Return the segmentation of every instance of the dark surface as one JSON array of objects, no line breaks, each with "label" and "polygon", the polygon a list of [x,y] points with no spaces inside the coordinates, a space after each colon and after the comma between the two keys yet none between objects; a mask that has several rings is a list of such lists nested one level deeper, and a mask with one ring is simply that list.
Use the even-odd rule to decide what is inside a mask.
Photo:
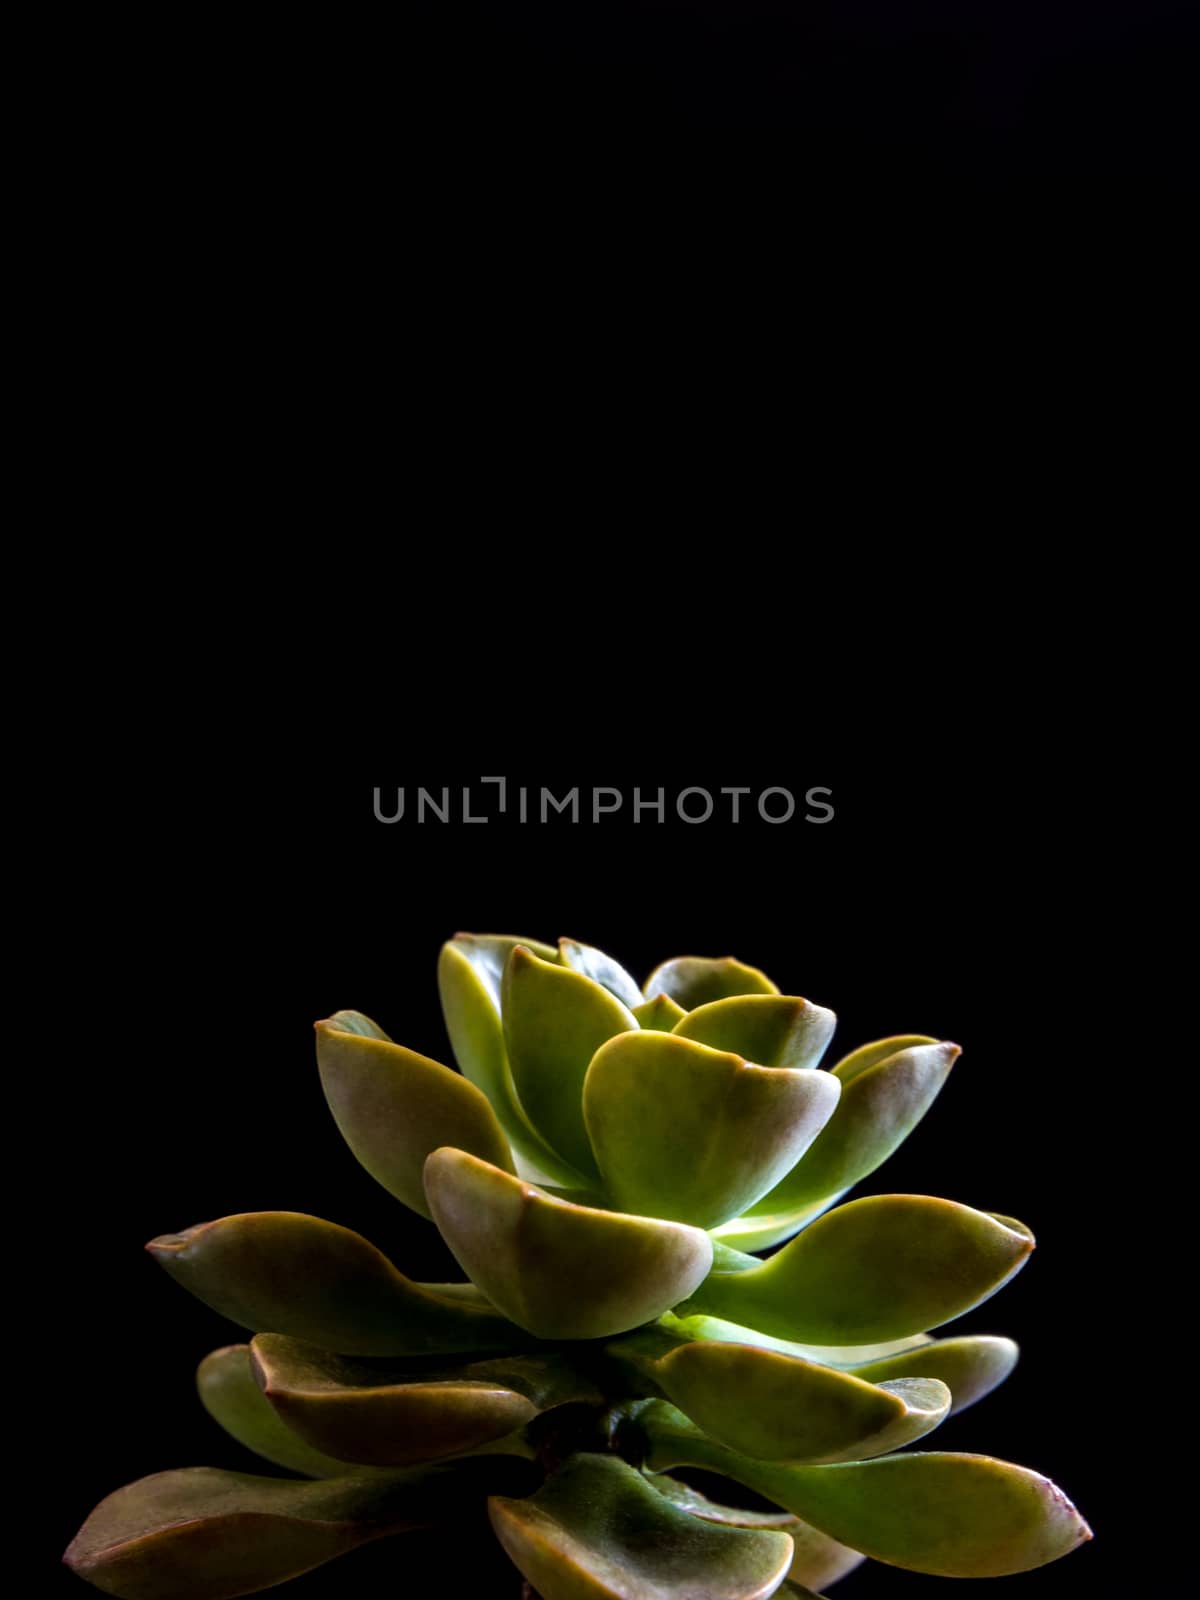
[{"label": "dark surface", "polygon": [[440,148],[487,157],[488,142],[523,144],[535,157],[570,145],[608,153],[675,140],[686,160],[687,140],[709,135],[790,161],[797,179],[870,172],[955,174],[969,182],[1166,176],[1185,172],[1187,6],[1173,1],[1049,0],[1039,5],[869,0],[652,0],[563,6],[547,0],[417,8],[403,30],[401,53],[414,70],[405,85]]},{"label": "dark surface", "polygon": [[[126,793],[114,834],[117,877],[91,909],[102,926],[107,897],[118,897],[125,934],[87,938],[70,954],[76,1000],[94,981],[93,1058],[74,1083],[66,1128],[72,1245],[58,1256],[51,1335],[71,1382],[59,1386],[66,1465],[52,1538],[61,1548],[97,1498],[135,1476],[194,1462],[248,1468],[248,1460],[202,1413],[191,1389],[194,1366],[207,1350],[241,1335],[170,1282],[140,1247],[150,1236],[229,1212],[276,1207],[314,1212],[363,1231],[416,1277],[455,1275],[431,1225],[404,1212],[357,1166],[326,1113],[316,1073],[310,1023],[340,1007],[362,1008],[407,1045],[445,1058],[433,969],[440,940],[458,928],[574,936],[604,945],[641,976],[668,953],[735,953],[838,1012],[841,1050],[890,1031],[931,1031],[965,1047],[942,1096],[906,1145],[860,1192],[926,1191],[1021,1217],[1035,1229],[1040,1246],[1018,1280],[955,1327],[1015,1335],[1024,1357],[1006,1387],[939,1431],[935,1444],[1012,1458],[1054,1477],[1099,1530],[1098,1541],[1057,1565],[1000,1583],[1002,1596],[1094,1594],[1114,1579],[1119,1512],[1096,1402],[1105,1368],[1094,1334],[1111,1316],[1111,1118],[1123,1000],[1106,952],[1112,883],[1077,837],[1078,806],[1107,802],[1053,759],[1016,770],[961,770],[934,751],[899,776],[802,759],[698,761],[673,784],[668,764],[646,759],[642,771],[483,755],[467,766],[408,735],[402,765],[385,739],[376,771],[316,752],[267,764],[224,746]],[[487,771],[560,792],[574,783],[666,785],[831,785],[838,814],[829,825],[381,826],[371,818],[371,783],[473,781]],[[516,1594],[486,1536],[465,1532],[443,1550],[425,1534],[369,1548],[295,1583],[295,1596],[453,1593]],[[872,1567],[844,1582],[846,1598],[929,1593],[935,1580]],[[86,1593],[64,1572],[56,1593]]]}]

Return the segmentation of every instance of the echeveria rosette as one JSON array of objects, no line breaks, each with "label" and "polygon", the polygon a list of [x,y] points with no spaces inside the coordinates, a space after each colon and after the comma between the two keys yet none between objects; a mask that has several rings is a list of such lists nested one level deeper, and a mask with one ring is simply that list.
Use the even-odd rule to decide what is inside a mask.
[{"label": "echeveria rosette", "polygon": [[[447,1561],[484,1505],[503,1548],[543,1600],[738,1600],[815,1594],[868,1558],[934,1575],[989,1577],[1054,1561],[1091,1535],[1061,1491],[1036,1473],[991,1458],[929,1450],[925,1440],[945,1416],[981,1399],[1013,1369],[1017,1347],[1003,1337],[930,1335],[992,1294],[1026,1262],[1034,1240],[1022,1222],[927,1195],[882,1195],[836,1203],[883,1162],[926,1112],[959,1053],[956,1045],[907,1034],[865,1045],[824,1069],[835,1017],[732,957],[667,960],[641,988],[613,958],[582,943],[459,934],[442,949],[438,980],[457,1070],[394,1042],[367,1016],[345,1010],[316,1025],[320,1080],[337,1125],[364,1168],[398,1200],[435,1224],[467,1281],[417,1284],[350,1228],[291,1211],[233,1215],[150,1242],[169,1274],[254,1337],[211,1353],[196,1378],[208,1414],[251,1453],[298,1478],[194,1468],[156,1474],[116,1492],[91,1514],[65,1556],[101,1590],[132,1600],[222,1600],[278,1584],[365,1542],[421,1525],[447,1528]],[[730,1480],[728,1505],[675,1475],[692,1468]],[[739,1484],[777,1509],[741,1508]]]}]

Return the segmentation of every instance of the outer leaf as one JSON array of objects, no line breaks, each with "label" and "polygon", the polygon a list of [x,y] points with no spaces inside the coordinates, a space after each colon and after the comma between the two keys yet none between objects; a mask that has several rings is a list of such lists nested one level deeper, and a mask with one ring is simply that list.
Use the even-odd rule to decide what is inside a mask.
[{"label": "outer leaf", "polygon": [[[848,1346],[810,1345],[774,1338],[759,1331],[717,1318],[699,1315],[679,1317],[669,1313],[660,1318],[660,1326],[678,1338],[712,1340],[752,1345],[837,1368],[855,1370],[871,1362],[881,1362],[893,1356],[920,1349],[935,1342],[926,1334],[916,1334],[900,1339],[877,1344]],[[720,1266],[720,1256],[714,1249],[714,1266]]]},{"label": "outer leaf", "polygon": [[516,1096],[504,1042],[500,1011],[500,992],[504,966],[513,947],[519,943],[545,960],[556,960],[556,950],[536,941],[505,936],[459,934],[443,946],[439,959],[438,980],[443,1011],[455,1058],[464,1075],[486,1094],[526,1175],[574,1186],[580,1177],[537,1135]]},{"label": "outer leaf", "polygon": [[855,1365],[853,1370],[857,1376],[875,1384],[903,1377],[935,1378],[948,1386],[953,1397],[951,1414],[961,1411],[982,1398],[1003,1382],[1015,1366],[1019,1353],[1018,1346],[1011,1339],[995,1336],[973,1335],[928,1342],[918,1349]]},{"label": "outer leaf", "polygon": [[754,1346],[696,1341],[679,1347],[656,1362],[653,1374],[663,1393],[713,1438],[745,1454],[772,1461],[815,1462],[867,1459],[907,1445],[931,1431],[948,1413],[951,1397],[945,1384],[932,1379],[906,1378],[878,1386],[849,1373]]},{"label": "outer leaf", "polygon": [[786,1224],[794,1215],[798,1227],[808,1211],[829,1202],[877,1169],[904,1140],[928,1110],[961,1051],[957,1045],[924,1040],[898,1048],[904,1041],[896,1038],[863,1047],[832,1070],[842,1085],[842,1097],[833,1116],[797,1166],[752,1208],[741,1223],[778,1218]]},{"label": "outer leaf", "polygon": [[573,940],[562,938],[558,942],[558,957],[562,965],[583,974],[604,987],[626,1006],[632,1010],[642,1003],[642,994],[636,982],[623,966],[599,949]]},{"label": "outer leaf", "polygon": [[204,1358],[197,1371],[197,1389],[205,1409],[222,1428],[247,1449],[285,1469],[316,1478],[346,1475],[351,1470],[346,1463],[316,1450],[287,1427],[263,1395],[251,1369],[249,1345],[241,1344],[220,1348]]},{"label": "outer leaf", "polygon": [[755,1270],[712,1274],[679,1313],[704,1312],[756,1327],[775,1336],[816,1344],[850,1344],[897,1338],[943,1324],[986,1300],[1023,1265],[1033,1247],[1033,1235],[970,1207],[928,1196],[886,1194],[850,1202],[827,1215]]},{"label": "outer leaf", "polygon": [[731,1051],[760,1066],[799,1069],[816,1067],[835,1029],[835,1014],[802,998],[759,994],[735,996],[698,1006],[676,1023],[675,1034],[724,1051]]},{"label": "outer leaf", "polygon": [[788,1534],[773,1530],[741,1530],[706,1523],[674,1507],[647,1485],[640,1473],[614,1456],[575,1454],[534,1496],[520,1501],[494,1496],[489,1502],[493,1525],[507,1553],[544,1600],[764,1600],[778,1587],[788,1567],[793,1547]]},{"label": "outer leaf", "polygon": [[627,1330],[653,1318],[691,1292],[709,1270],[713,1248],[706,1233],[673,1222],[620,1215],[556,1199],[460,1151],[446,1149],[429,1156],[425,1171],[426,1193],[437,1224],[451,1251],[472,1280],[508,1315],[540,1338],[595,1338]]},{"label": "outer leaf", "polygon": [[686,1015],[685,1010],[665,994],[658,994],[652,999],[631,1008],[634,1015],[642,1028],[668,1032],[672,1031],[676,1023]]},{"label": "outer leaf", "polygon": [[946,1576],[998,1576],[1027,1570],[1061,1557],[1092,1535],[1076,1510],[1053,1483],[1028,1469],[978,1455],[916,1452],[824,1466],[786,1466],[753,1460],[712,1443],[679,1411],[663,1402],[649,1402],[637,1417],[648,1444],[647,1466],[656,1471],[686,1464],[725,1474],[797,1514],[834,1539],[878,1560],[917,1571]]},{"label": "outer leaf", "polygon": [[373,1245],[349,1229],[297,1212],[263,1212],[235,1215],[151,1240],[146,1248],[175,1279],[219,1313],[252,1330],[278,1331],[348,1355],[413,1355],[520,1348],[529,1341],[468,1285],[422,1285],[405,1278]]},{"label": "outer leaf", "polygon": [[422,1055],[385,1040],[343,1030],[332,1020],[316,1023],[318,1064],[325,1095],[339,1128],[358,1160],[383,1187],[411,1208],[428,1217],[422,1181],[423,1161],[433,1149],[448,1145],[461,1148],[507,1170],[514,1170],[509,1147],[488,1098],[463,1076]]},{"label": "outer leaf", "polygon": [[661,993],[670,997],[686,1011],[710,1002],[736,995],[778,993],[777,986],[761,971],[740,962],[731,956],[723,958],[706,958],[685,956],[671,959],[657,966],[642,988],[647,1001]]},{"label": "outer leaf", "polygon": [[593,1055],[613,1035],[638,1028],[637,1018],[607,990],[581,973],[544,961],[517,945],[506,964],[502,990],[502,1010],[505,1042],[520,1103],[538,1132],[581,1173],[594,1177],[597,1168],[584,1124],[581,1101],[584,1078]]},{"label": "outer leaf", "polygon": [[583,1092],[584,1116],[606,1190],[623,1209],[711,1227],[738,1213],[798,1160],[833,1112],[838,1096],[838,1082],[829,1074],[765,1068],[677,1035],[641,1032],[623,1034],[599,1047],[587,1071]]},{"label": "outer leaf", "polygon": [[284,1423],[312,1447],[339,1460],[383,1467],[405,1466],[477,1449],[506,1437],[545,1410],[568,1401],[600,1402],[602,1396],[559,1355],[535,1355],[447,1366],[347,1360],[300,1341],[273,1334],[259,1334],[251,1346],[253,1373],[266,1399]]},{"label": "outer leaf", "polygon": [[128,1600],[227,1600],[281,1583],[380,1536],[461,1517],[462,1498],[503,1471],[514,1487],[526,1477],[525,1463],[489,1460],[454,1463],[400,1474],[343,1477],[307,1484],[201,1467],[159,1473],[117,1490],[92,1512],[63,1558],[79,1576],[105,1591]]},{"label": "outer leaf", "polygon": [[650,1486],[680,1508],[704,1519],[731,1526],[752,1527],[774,1527],[789,1533],[793,1539],[794,1551],[785,1588],[788,1593],[804,1595],[841,1579],[866,1559],[858,1552],[845,1547],[802,1520],[786,1512],[758,1512],[719,1504],[692,1487],[663,1473],[651,1473],[646,1476]]}]

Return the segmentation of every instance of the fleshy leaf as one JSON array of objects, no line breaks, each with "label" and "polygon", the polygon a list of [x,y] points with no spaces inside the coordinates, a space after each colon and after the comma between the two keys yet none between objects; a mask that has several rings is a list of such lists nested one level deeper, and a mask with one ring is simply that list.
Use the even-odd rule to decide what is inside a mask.
[{"label": "fleshy leaf", "polygon": [[712,1243],[703,1231],[660,1219],[621,1215],[557,1199],[463,1152],[447,1149],[431,1154],[425,1168],[426,1191],[437,1225],[463,1270],[504,1313],[540,1338],[596,1338],[618,1333],[650,1320],[683,1298],[705,1277],[712,1260]]},{"label": "fleshy leaf", "polygon": [[282,1583],[374,1539],[407,1529],[460,1520],[464,1497],[494,1483],[499,1470],[517,1493],[529,1474],[525,1462],[488,1460],[451,1463],[386,1475],[356,1475],[313,1482],[298,1482],[200,1467],[164,1472],[138,1481],[111,1494],[90,1514],[63,1559],[84,1580],[124,1600],[228,1600]]},{"label": "fleshy leaf", "polygon": [[948,1413],[951,1397],[945,1384],[929,1378],[904,1378],[879,1386],[850,1373],[753,1346],[701,1341],[682,1345],[656,1362],[653,1376],[664,1394],[714,1439],[742,1453],[770,1461],[821,1462],[869,1458],[903,1447],[931,1431]]},{"label": "fleshy leaf", "polygon": [[794,1551],[784,1592],[805,1595],[845,1576],[864,1561],[863,1555],[844,1546],[788,1512],[760,1512],[719,1504],[696,1489],[664,1473],[648,1473],[647,1480],[654,1489],[681,1509],[707,1520],[730,1526],[749,1527],[773,1527],[791,1534]]},{"label": "fleshy leaf", "polygon": [[384,1467],[407,1466],[477,1449],[501,1439],[551,1407],[573,1401],[600,1402],[600,1394],[559,1354],[519,1356],[457,1365],[406,1364],[345,1358],[278,1334],[259,1334],[251,1344],[253,1373],[266,1399],[284,1423],[312,1447],[341,1461]]},{"label": "fleshy leaf", "polygon": [[785,1225],[793,1213],[798,1227],[807,1212],[844,1192],[877,1169],[904,1140],[928,1110],[961,1050],[956,1044],[922,1040],[909,1044],[906,1037],[865,1046],[834,1068],[832,1074],[842,1085],[842,1097],[831,1119],[796,1167],[749,1210],[742,1223],[784,1215]]},{"label": "fleshy leaf", "polygon": [[218,1312],[249,1330],[282,1332],[344,1354],[397,1356],[513,1349],[528,1346],[528,1339],[469,1285],[422,1285],[407,1279],[372,1244],[350,1229],[301,1213],[275,1211],[234,1215],[152,1240],[146,1247],[173,1278]]},{"label": "fleshy leaf", "polygon": [[367,1038],[376,1039],[390,1042],[390,1036],[376,1023],[371,1018],[360,1012],[352,1010],[338,1010],[328,1020],[329,1024],[341,1031]]},{"label": "fleshy leaf", "polygon": [[[922,1333],[883,1343],[850,1346],[809,1345],[773,1337],[750,1328],[714,1317],[695,1315],[680,1317],[667,1313],[660,1320],[660,1326],[676,1337],[748,1344],[842,1369],[854,1370],[868,1363],[885,1361],[896,1355],[918,1350],[934,1342],[929,1335]],[[720,1257],[714,1249],[714,1266],[719,1266]],[[903,1375],[887,1373],[883,1376]]]},{"label": "fleshy leaf", "polygon": [[761,1211],[763,1200],[741,1217],[732,1220],[714,1231],[715,1237],[731,1246],[743,1251],[763,1251],[792,1238],[843,1198],[844,1191],[832,1196],[826,1201],[802,1210],[786,1210],[767,1213]]},{"label": "fleshy leaf", "polygon": [[664,994],[658,994],[652,999],[631,1008],[632,1012],[643,1029],[671,1032],[675,1026],[687,1013],[668,996]]},{"label": "fleshy leaf", "polygon": [[423,1162],[433,1149],[452,1144],[507,1170],[513,1170],[509,1146],[487,1096],[463,1076],[429,1058],[391,1042],[344,1030],[333,1020],[316,1024],[318,1065],[325,1094],[339,1128],[357,1159],[384,1188],[420,1215],[429,1216],[422,1183]]},{"label": "fleshy leaf", "polygon": [[802,998],[765,994],[735,996],[703,1004],[685,1014],[673,1030],[678,1036],[695,1040],[718,1050],[734,1052],[754,1064],[767,1067],[802,1069],[816,1067],[836,1028],[835,1014]]},{"label": "fleshy leaf", "polygon": [[705,1522],[672,1505],[648,1485],[640,1473],[615,1456],[580,1453],[570,1458],[535,1495],[521,1501],[497,1496],[488,1500],[493,1526],[507,1553],[543,1600],[765,1600],[778,1586],[789,1566],[793,1549],[789,1534],[771,1529],[736,1529]]},{"label": "fleshy leaf", "polygon": [[263,1395],[252,1371],[249,1345],[242,1344],[223,1347],[206,1356],[197,1370],[197,1389],[205,1409],[224,1430],[247,1449],[281,1467],[315,1478],[345,1475],[355,1469],[312,1447],[287,1427]]},{"label": "fleshy leaf", "polygon": [[636,982],[623,966],[598,948],[561,937],[558,943],[558,956],[562,965],[585,975],[605,988],[632,1011],[642,1002],[642,994]]},{"label": "fleshy leaf", "polygon": [[709,958],[685,956],[670,959],[660,964],[643,985],[643,993],[648,1001],[660,993],[668,996],[687,1011],[704,1004],[733,996],[752,994],[778,994],[777,986],[761,971],[737,961],[735,957]]},{"label": "fleshy leaf", "polygon": [[645,1404],[636,1421],[648,1444],[647,1467],[657,1471],[685,1465],[725,1474],[805,1519],[832,1538],[878,1560],[933,1575],[968,1577],[998,1576],[1028,1570],[1063,1556],[1092,1535],[1076,1510],[1053,1483],[1029,1469],[979,1455],[909,1452],[866,1461],[814,1466],[788,1466],[754,1460],[713,1443],[678,1410],[661,1401]]},{"label": "fleshy leaf", "polygon": [[623,1209],[711,1227],[739,1213],[797,1161],[833,1113],[840,1088],[831,1074],[762,1067],[678,1035],[644,1031],[622,1034],[600,1047],[591,1061],[583,1091],[583,1112],[606,1190]]},{"label": "fleshy leaf", "polygon": [[873,1383],[911,1377],[936,1378],[949,1387],[953,1398],[951,1415],[963,1410],[999,1386],[1014,1368],[1019,1355],[1018,1346],[1011,1339],[995,1336],[973,1335],[930,1341],[918,1348],[854,1365],[854,1374]]},{"label": "fleshy leaf", "polygon": [[504,1039],[520,1104],[541,1136],[582,1175],[595,1176],[596,1164],[584,1125],[581,1098],[585,1074],[596,1050],[614,1035],[639,1028],[636,1017],[614,995],[586,975],[540,959],[522,946],[515,947],[506,966],[501,990]]},{"label": "fleshy leaf", "polygon": [[705,1313],[752,1326],[777,1337],[813,1344],[852,1344],[898,1338],[943,1324],[973,1308],[999,1289],[1025,1262],[1034,1245],[1028,1230],[967,1206],[929,1196],[885,1194],[851,1202],[826,1215],[755,1270],[712,1274],[678,1314]]},{"label": "fleshy leaf", "polygon": [[444,1016],[456,1060],[465,1077],[487,1095],[524,1173],[572,1187],[580,1181],[579,1175],[539,1137],[517,1099],[505,1047],[500,1010],[502,974],[512,948],[520,944],[544,960],[556,961],[556,949],[536,941],[506,936],[458,934],[443,946],[438,963],[438,984]]}]

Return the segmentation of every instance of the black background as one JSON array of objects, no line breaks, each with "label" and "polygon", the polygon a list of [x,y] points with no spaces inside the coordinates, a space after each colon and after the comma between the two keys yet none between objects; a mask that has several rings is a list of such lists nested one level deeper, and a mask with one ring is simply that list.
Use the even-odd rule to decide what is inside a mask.
[{"label": "black background", "polygon": [[[1116,1579],[1120,1515],[1094,1403],[1104,1361],[1090,1334],[1107,1313],[1107,1239],[1094,1224],[1107,1202],[1111,1058],[1102,1042],[1122,1033],[1123,1003],[1112,953],[1120,872],[1096,845],[1095,827],[1115,826],[1124,803],[1111,774],[1087,773],[1050,744],[1007,759],[955,760],[945,744],[914,739],[903,760],[802,758],[791,735],[715,755],[711,739],[690,760],[617,760],[619,736],[599,718],[612,757],[572,761],[539,736],[537,755],[459,752],[400,727],[380,740],[377,764],[349,756],[333,734],[271,761],[204,745],[210,760],[140,775],[113,794],[109,828],[91,841],[102,860],[82,882],[65,944],[73,1000],[87,1004],[88,1057],[60,1126],[73,1222],[57,1239],[50,1328],[64,1385],[59,1424],[69,1470],[54,1504],[59,1548],[100,1496],[142,1474],[197,1462],[246,1469],[249,1460],[202,1413],[191,1389],[196,1361],[238,1332],[171,1283],[140,1249],[147,1237],[229,1212],[280,1207],[321,1214],[365,1233],[415,1277],[457,1276],[431,1225],[409,1215],[358,1168],[327,1115],[315,1070],[311,1022],[342,1006],[362,1009],[414,1049],[447,1057],[434,980],[438,944],[458,928],[580,937],[608,949],[640,976],[669,953],[736,954],[840,1015],[834,1055],[882,1034],[917,1030],[953,1039],[965,1050],[940,1098],[908,1142],[859,1192],[926,1191],[1023,1218],[1040,1246],[1014,1283],[956,1327],[1016,1336],[1023,1358],[1004,1388],[940,1430],[936,1444],[1014,1459],[1054,1477],[1097,1528],[1097,1541],[1053,1566],[996,1583],[1011,1596],[1109,1592]],[[573,784],[678,789],[684,785],[831,786],[837,815],[829,824],[685,823],[383,826],[371,817],[372,784],[474,784],[486,772],[559,793]],[[446,1546],[427,1534],[386,1541],[295,1582],[294,1595],[515,1594],[517,1581],[484,1532],[466,1531]],[[927,1593],[934,1580],[870,1565],[835,1590],[848,1598]],[[65,1571],[58,1593],[85,1592]]]},{"label": "black background", "polygon": [[416,7],[402,49],[413,70],[403,86],[433,148],[486,158],[489,144],[558,156],[566,165],[581,148],[609,154],[671,146],[686,165],[696,135],[714,135],[714,147],[779,157],[799,183],[883,173],[915,180],[932,171],[985,185],[1165,177],[1187,172],[1187,8],[1174,0],[1042,0],[1042,4],[922,0],[644,0],[560,5],[551,0],[517,0],[513,3]]}]

